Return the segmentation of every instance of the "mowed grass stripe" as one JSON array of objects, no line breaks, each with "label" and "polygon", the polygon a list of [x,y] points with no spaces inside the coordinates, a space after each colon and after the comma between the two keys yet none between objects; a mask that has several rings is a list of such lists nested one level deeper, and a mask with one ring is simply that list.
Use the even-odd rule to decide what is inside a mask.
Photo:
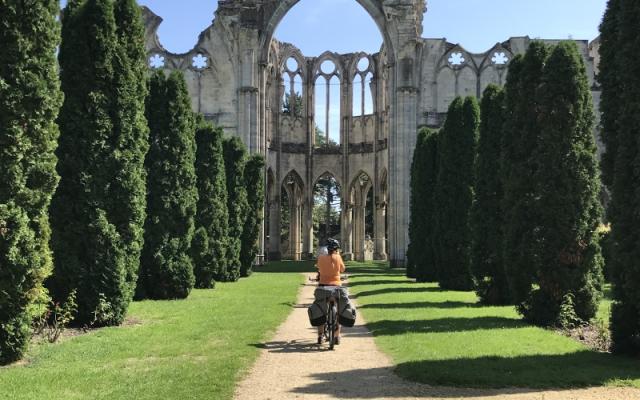
[{"label": "mowed grass stripe", "polygon": [[0,399],[180,399],[195,398],[232,399],[235,383],[242,378],[259,353],[258,344],[269,338],[290,312],[303,279],[299,272],[312,270],[312,263],[277,263],[260,269],[249,278],[233,283],[218,283],[215,290],[194,290],[186,301],[148,301],[132,303],[129,313],[129,319],[140,323],[129,326],[102,329],[82,336],[66,339],[63,343],[33,346],[28,355],[26,364],[0,369]]},{"label": "mowed grass stripe", "polygon": [[[556,388],[609,385],[640,387],[640,361],[592,351],[574,340],[552,331],[531,326],[523,322],[513,307],[485,307],[478,304],[475,292],[442,291],[433,283],[419,284],[408,280],[404,275],[404,270],[391,270],[383,264],[349,263],[347,267],[350,277],[350,290],[357,300],[379,347],[397,363],[396,373],[407,379],[434,385],[499,388],[507,387]],[[606,316],[610,301],[603,301],[600,316]]]}]

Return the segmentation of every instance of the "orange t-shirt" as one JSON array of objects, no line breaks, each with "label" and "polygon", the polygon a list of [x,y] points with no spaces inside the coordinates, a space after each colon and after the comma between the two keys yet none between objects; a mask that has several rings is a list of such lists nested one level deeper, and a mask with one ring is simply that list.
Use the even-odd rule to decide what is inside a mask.
[{"label": "orange t-shirt", "polygon": [[335,286],[341,286],[341,282],[340,273],[345,271],[345,265],[340,255],[336,253],[329,255],[322,255],[318,257],[317,265],[320,275],[320,284]]}]

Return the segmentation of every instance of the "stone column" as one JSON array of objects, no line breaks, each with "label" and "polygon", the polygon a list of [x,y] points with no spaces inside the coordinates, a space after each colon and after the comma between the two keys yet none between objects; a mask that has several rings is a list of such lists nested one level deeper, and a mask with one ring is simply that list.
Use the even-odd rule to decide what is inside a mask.
[{"label": "stone column", "polygon": [[375,246],[374,253],[374,260],[387,260],[386,247],[385,229],[386,211],[386,203],[385,201],[376,204],[375,216],[375,220],[374,245]]},{"label": "stone column", "polygon": [[296,198],[298,194],[298,190],[293,190],[293,199],[291,199],[290,223],[289,234],[289,245],[291,258],[296,261],[300,261],[300,226],[301,208],[300,201]]},{"label": "stone column", "polygon": [[312,259],[314,254],[313,241],[313,218],[312,214],[313,204],[312,205],[311,200],[308,196],[304,202],[303,213],[303,217],[302,248],[302,252],[301,259]]},{"label": "stone column", "polygon": [[354,207],[354,221],[353,228],[354,256],[355,260],[360,261],[364,261],[365,222],[365,208],[366,200],[365,202],[361,195],[360,198],[356,203]]},{"label": "stone column", "polygon": [[275,196],[275,198],[269,202],[269,244],[269,260],[279,260],[282,258],[281,249],[281,227],[280,196]]},{"label": "stone column", "polygon": [[341,245],[342,247],[342,255],[344,260],[347,261],[353,260],[352,245],[353,219],[353,204],[347,201],[343,201],[342,210],[341,221],[342,233],[341,237],[342,241]]}]

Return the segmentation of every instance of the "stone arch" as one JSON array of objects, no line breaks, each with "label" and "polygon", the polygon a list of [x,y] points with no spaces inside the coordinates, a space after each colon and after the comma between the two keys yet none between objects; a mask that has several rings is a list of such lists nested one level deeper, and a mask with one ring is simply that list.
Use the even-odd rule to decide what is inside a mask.
[{"label": "stone arch", "polygon": [[302,193],[305,187],[304,181],[301,177],[299,173],[294,169],[293,169],[287,173],[283,179],[281,183],[281,186],[288,186],[297,185],[297,189],[298,187]]},{"label": "stone arch", "polygon": [[327,169],[322,172],[316,175],[313,180],[313,186],[311,187],[315,187],[315,186],[321,178],[327,175],[329,175],[335,179],[337,183],[341,188],[343,187],[343,183],[340,178],[340,174],[335,172],[331,171]]},{"label": "stone arch", "polygon": [[[260,37],[260,53],[259,58],[261,63],[268,59],[269,45],[279,24],[286,15],[300,0],[280,0],[276,4],[264,18],[265,22]],[[386,45],[389,52],[389,61],[393,62],[395,57],[391,36],[389,31],[391,24],[384,12],[382,2],[375,0],[356,0],[372,18],[380,31],[383,41]]]},{"label": "stone arch", "polygon": [[[329,76],[337,75],[342,83],[348,79],[348,78],[345,72],[346,69],[342,59],[337,53],[328,51],[326,51],[314,59],[313,65],[311,70],[312,76],[312,80],[314,81],[320,76],[331,77]],[[330,74],[324,73],[321,69],[321,65],[326,61],[330,61],[334,63],[336,68],[334,72]]]}]

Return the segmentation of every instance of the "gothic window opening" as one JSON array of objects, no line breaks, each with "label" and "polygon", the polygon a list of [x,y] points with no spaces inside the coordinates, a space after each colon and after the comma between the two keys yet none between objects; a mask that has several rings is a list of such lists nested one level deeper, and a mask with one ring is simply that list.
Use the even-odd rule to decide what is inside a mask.
[{"label": "gothic window opening", "polygon": [[303,95],[303,88],[302,77],[300,73],[300,66],[298,62],[294,57],[291,57],[286,61],[282,75],[282,79],[284,87],[282,102],[282,114],[289,115],[295,117],[302,117],[304,108]]},{"label": "gothic window opening", "polygon": [[316,146],[333,146],[341,144],[340,122],[341,118],[341,83],[336,64],[330,60],[324,60],[317,71],[314,85],[315,111],[314,115],[315,133],[314,138]]},{"label": "gothic window opening", "polygon": [[341,188],[334,176],[329,173],[325,173],[317,181],[313,189],[313,220],[314,248],[325,244],[327,238],[334,238],[340,241],[341,225]]}]

